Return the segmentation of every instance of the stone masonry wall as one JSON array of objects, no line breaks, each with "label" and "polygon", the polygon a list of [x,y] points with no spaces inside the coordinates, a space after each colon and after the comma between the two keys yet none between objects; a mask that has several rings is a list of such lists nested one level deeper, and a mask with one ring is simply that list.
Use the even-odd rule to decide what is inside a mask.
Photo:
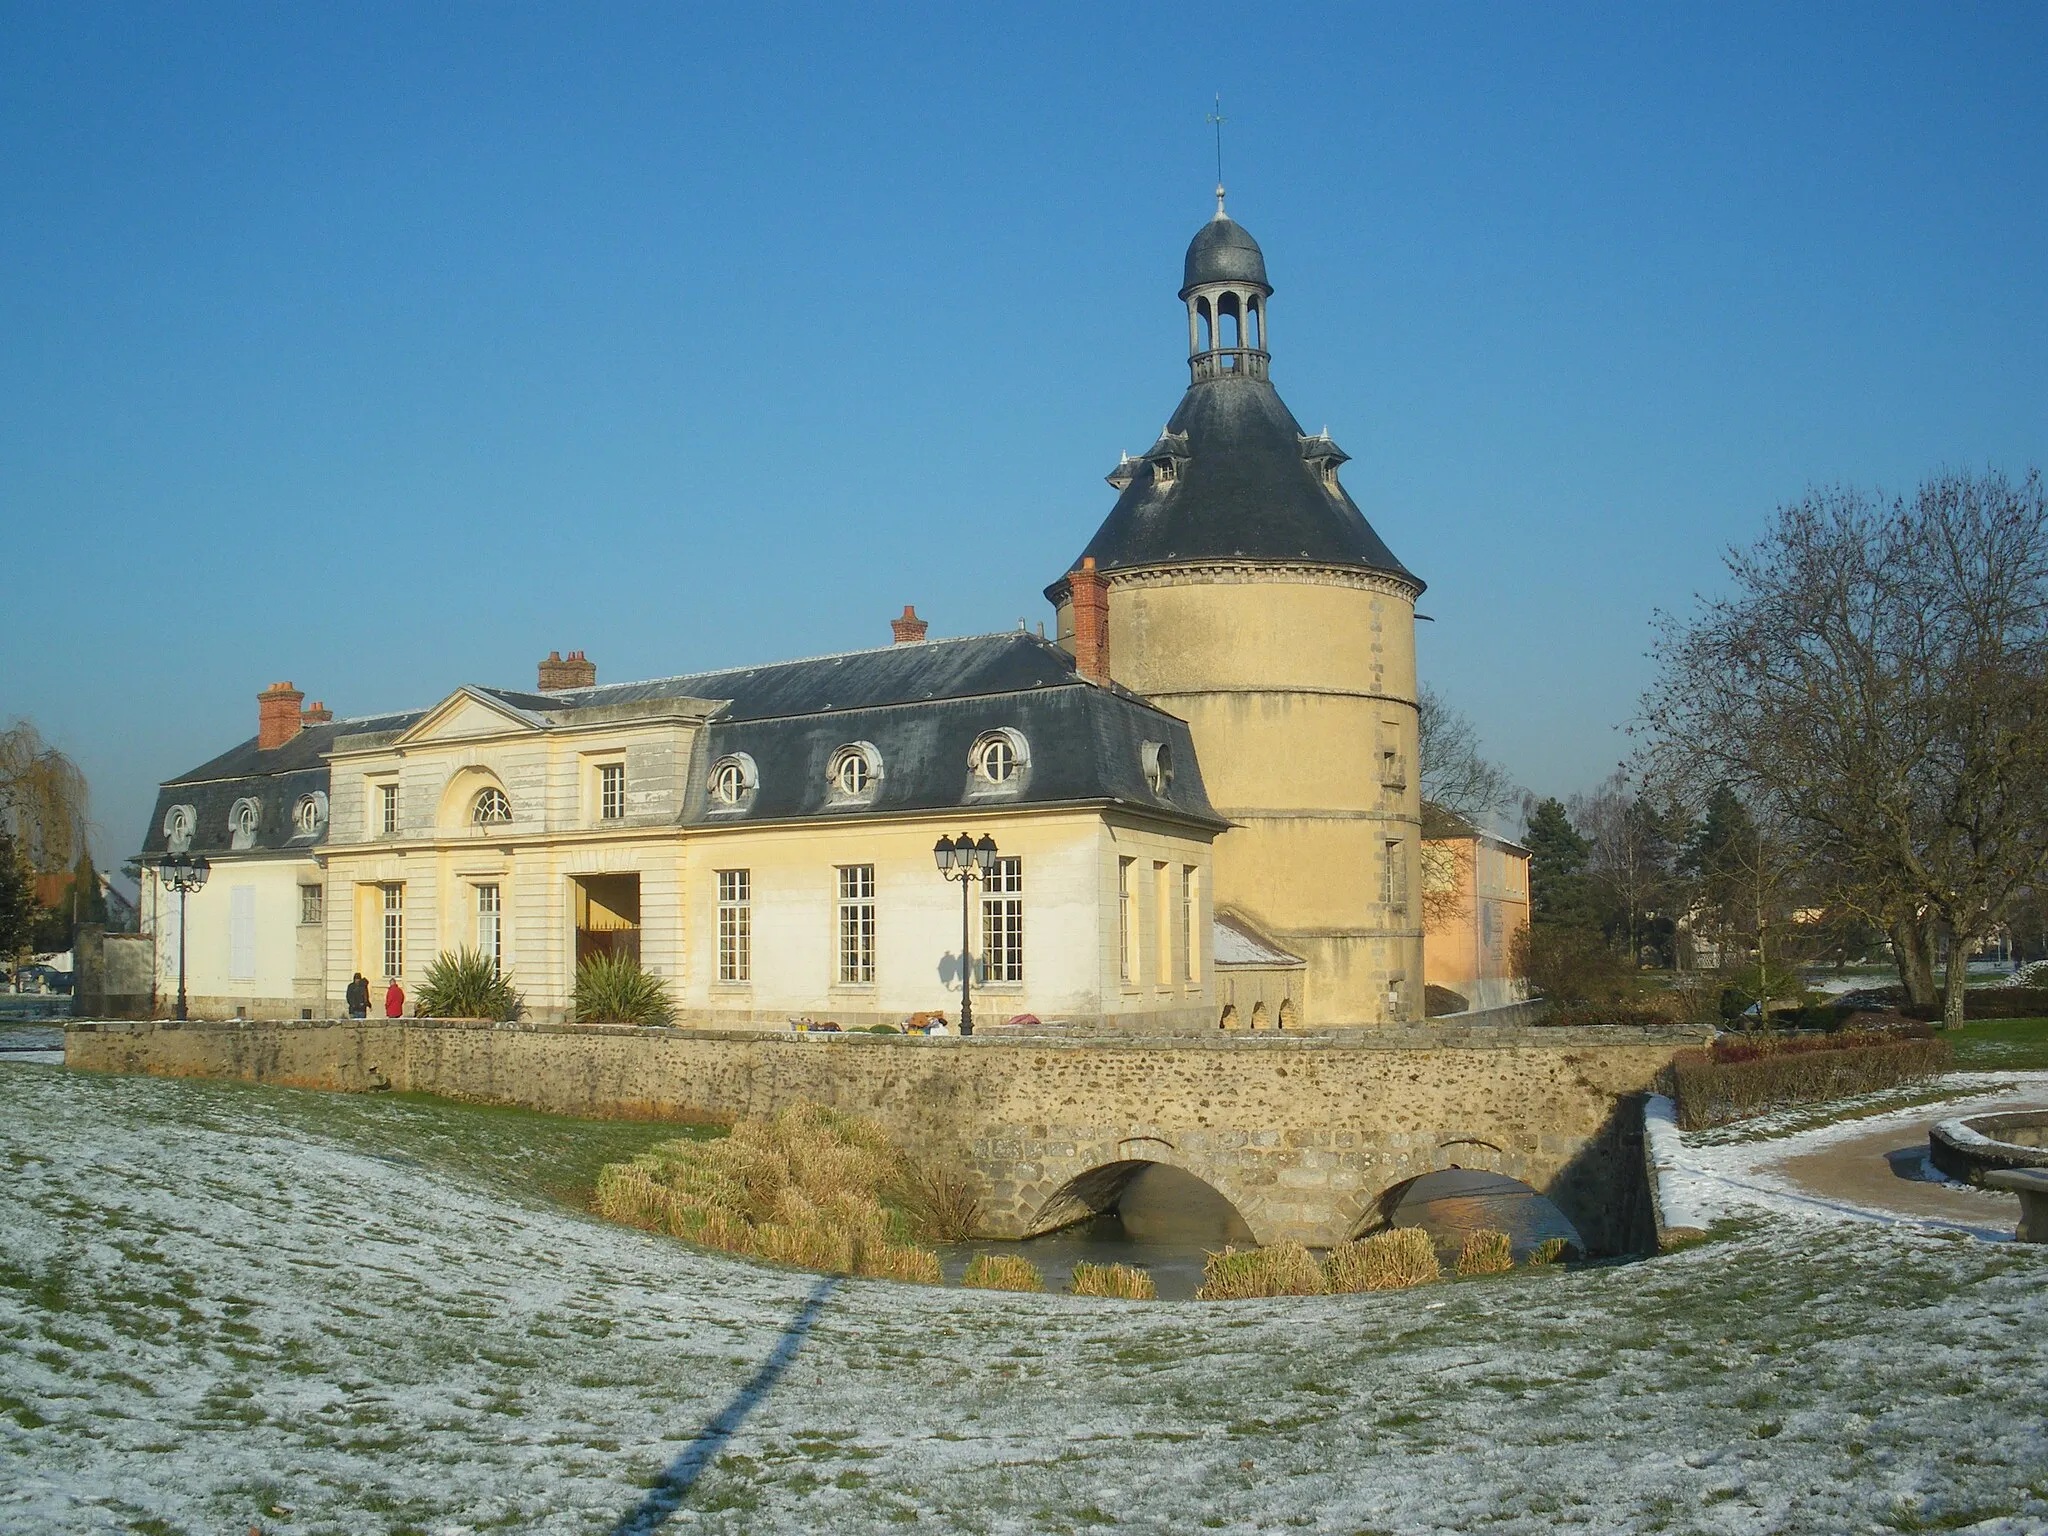
[{"label": "stone masonry wall", "polygon": [[1607,1029],[1390,1030],[1339,1041],[1319,1036],[1134,1041],[773,1035],[606,1027],[369,1020],[286,1024],[77,1024],[67,1034],[67,1064],[90,1069],[233,1078],[339,1091],[411,1090],[579,1116],[730,1120],[812,1100],[876,1118],[912,1153],[961,1165],[983,1185],[991,1232],[1016,1237],[1112,1204],[1124,1176],[1147,1161],[1173,1164],[1202,1178],[1234,1202],[1260,1240],[1334,1244],[1372,1222],[1378,1197],[1395,1183],[1450,1164],[1502,1171],[1550,1195],[1600,1251],[1636,1246],[1645,1221],[1638,1099],[1687,1036]]}]

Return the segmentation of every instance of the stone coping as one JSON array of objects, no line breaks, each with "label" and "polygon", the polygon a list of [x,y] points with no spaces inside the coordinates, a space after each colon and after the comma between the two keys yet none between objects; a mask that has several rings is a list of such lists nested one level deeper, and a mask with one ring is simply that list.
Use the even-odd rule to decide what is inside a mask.
[{"label": "stone coping", "polygon": [[1699,1029],[1593,1025],[1460,1027],[1388,1026],[1307,1030],[1271,1035],[1134,1033],[1126,1034],[1032,1034],[1003,1031],[969,1037],[873,1034],[862,1031],[808,1032],[598,1024],[487,1021],[407,1017],[399,1019],[223,1020],[66,1021],[67,1033],[145,1034],[158,1031],[257,1032],[393,1026],[430,1031],[499,1031],[590,1037],[848,1047],[942,1049],[1309,1051],[1313,1050],[1560,1049],[1618,1046],[1703,1044],[1711,1036]]},{"label": "stone coping", "polygon": [[1938,1123],[1929,1131],[1929,1162],[1951,1178],[1979,1185],[1991,1171],[2048,1168],[2048,1148],[2003,1141],[2000,1133],[2020,1124],[2037,1129],[2048,1125],[2048,1112],[2021,1110],[1952,1119]]}]

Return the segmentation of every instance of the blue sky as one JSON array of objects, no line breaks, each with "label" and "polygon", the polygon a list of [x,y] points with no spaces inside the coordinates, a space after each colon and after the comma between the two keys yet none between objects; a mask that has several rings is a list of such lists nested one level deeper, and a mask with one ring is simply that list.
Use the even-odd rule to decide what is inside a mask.
[{"label": "blue sky", "polygon": [[1623,756],[1654,614],[1715,583],[1718,552],[1816,482],[1904,489],[1941,465],[2020,469],[2048,458],[2047,8],[2012,6],[853,8],[554,6],[0,6],[0,516],[11,576],[0,649],[0,718],[27,714],[92,776],[102,860],[138,846],[156,782],[254,733],[256,691],[288,677],[344,714],[427,704],[464,680],[525,685],[549,648],[585,648],[611,680],[880,644],[905,601],[950,635],[1047,617],[1040,589],[1064,569],[1114,501],[1101,475],[1153,437],[1185,386],[1180,254],[1211,207],[1210,97],[1224,93],[1230,208],[1264,244],[1273,281],[1274,380],[1299,417],[1352,452],[1346,483],[1395,552],[1429,582],[1421,664],[1525,785],[1544,793],[1587,788]]}]

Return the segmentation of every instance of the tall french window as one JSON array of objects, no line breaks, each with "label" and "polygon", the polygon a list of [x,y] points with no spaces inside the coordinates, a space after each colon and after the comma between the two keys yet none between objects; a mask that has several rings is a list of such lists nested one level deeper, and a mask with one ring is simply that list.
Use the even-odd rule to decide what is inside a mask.
[{"label": "tall french window", "polygon": [[398,802],[399,786],[395,783],[383,783],[378,785],[380,808],[380,819],[379,824],[382,836],[394,836],[398,830]]},{"label": "tall french window", "polygon": [[1021,858],[1000,856],[983,882],[982,917],[983,980],[994,983],[1021,983],[1023,979],[1023,912]]},{"label": "tall french window", "polygon": [[1179,891],[1181,942],[1183,961],[1183,980],[1188,983],[1196,982],[1200,975],[1200,957],[1197,930],[1199,907],[1196,866],[1183,865],[1181,869]]},{"label": "tall french window", "polygon": [[875,979],[875,951],[876,915],[874,865],[838,867],[838,982],[847,985],[871,985]]},{"label": "tall french window", "polygon": [[1137,971],[1135,950],[1137,937],[1133,876],[1134,858],[1120,858],[1118,862],[1118,889],[1117,894],[1119,978],[1126,986],[1135,982]]},{"label": "tall french window", "polygon": [[478,951],[489,959],[495,973],[502,971],[502,920],[501,887],[495,883],[476,885],[477,929]]},{"label": "tall french window", "polygon": [[1383,887],[1382,899],[1387,906],[1394,909],[1405,909],[1408,900],[1406,870],[1402,843],[1397,840],[1385,840],[1384,846]]},{"label": "tall french window", "polygon": [[382,940],[384,977],[394,979],[402,976],[404,949],[404,917],[403,906],[404,886],[400,884],[387,884],[382,887]]},{"label": "tall french window", "polygon": [[623,764],[603,764],[599,769],[601,819],[610,820],[624,819],[626,813],[625,770]]},{"label": "tall french window", "polygon": [[742,869],[717,871],[718,978],[721,983],[746,983],[751,981],[751,902],[750,871]]},{"label": "tall french window", "polygon": [[324,922],[324,886],[303,883],[300,887],[300,922],[302,926],[317,926]]}]

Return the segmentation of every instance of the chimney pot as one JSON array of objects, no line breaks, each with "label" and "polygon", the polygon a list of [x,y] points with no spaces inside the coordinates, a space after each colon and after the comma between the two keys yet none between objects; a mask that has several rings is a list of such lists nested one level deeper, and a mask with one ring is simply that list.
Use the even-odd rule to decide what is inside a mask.
[{"label": "chimney pot", "polygon": [[289,681],[273,683],[258,695],[259,713],[258,747],[263,751],[273,750],[287,743],[299,733],[303,724],[300,706],[306,696]]},{"label": "chimney pot", "polygon": [[906,604],[901,616],[890,620],[894,644],[918,643],[924,641],[929,625],[915,614],[914,605]]}]

